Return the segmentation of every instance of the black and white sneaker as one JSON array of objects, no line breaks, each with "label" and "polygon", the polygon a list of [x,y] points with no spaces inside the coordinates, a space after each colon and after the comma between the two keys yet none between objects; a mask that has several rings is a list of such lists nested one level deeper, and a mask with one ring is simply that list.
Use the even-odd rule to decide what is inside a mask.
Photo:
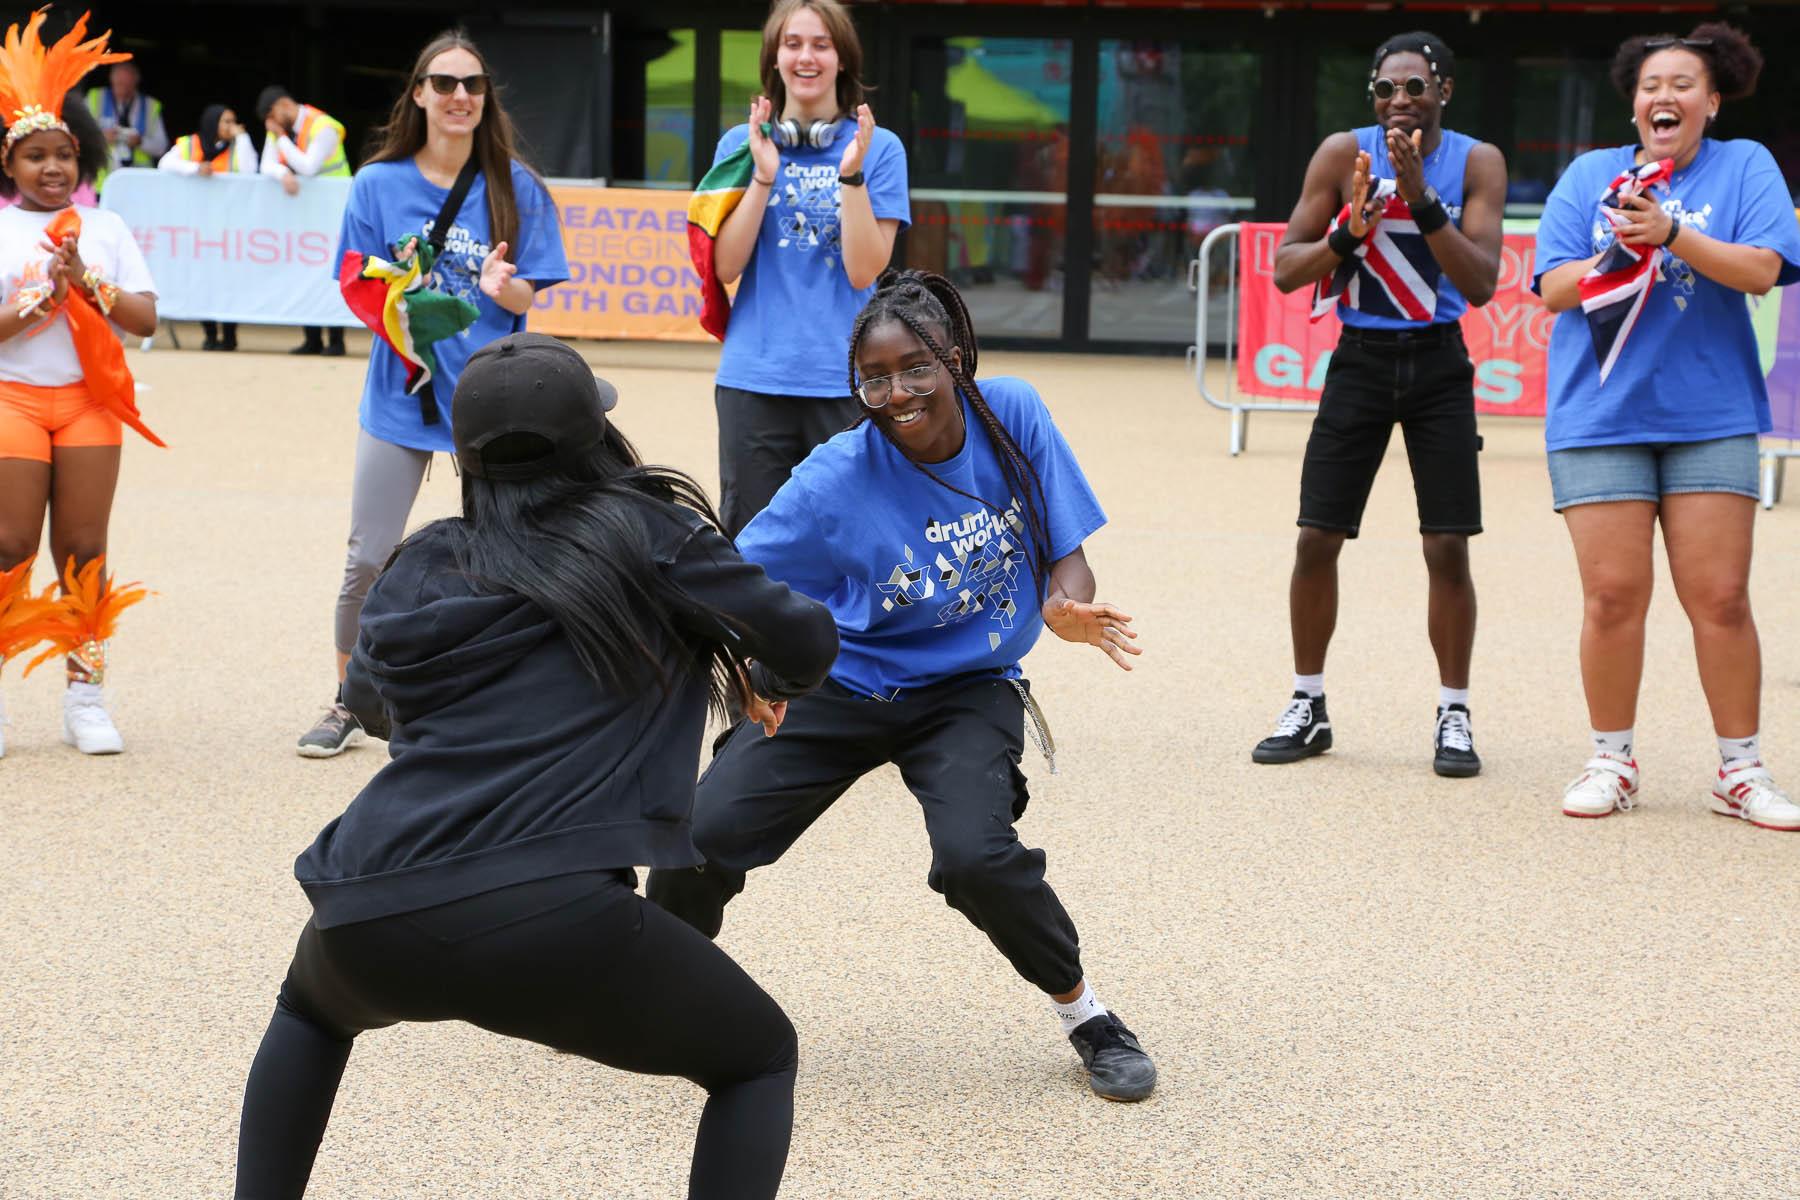
[{"label": "black and white sneaker", "polygon": [[1453,704],[1438,709],[1435,737],[1434,771],[1441,777],[1463,778],[1477,776],[1481,769],[1481,762],[1474,750],[1469,710],[1463,704]]},{"label": "black and white sneaker", "polygon": [[314,726],[299,739],[296,750],[300,756],[311,758],[327,758],[336,756],[364,739],[365,733],[356,718],[340,703],[334,702]]},{"label": "black and white sneaker", "polygon": [[1257,744],[1252,753],[1253,762],[1267,764],[1290,763],[1325,752],[1332,747],[1332,733],[1324,696],[1310,697],[1304,692],[1296,691],[1277,723],[1274,733]]},{"label": "black and white sneaker", "polygon": [[1076,1028],[1069,1037],[1090,1077],[1090,1087],[1094,1093],[1106,1099],[1129,1102],[1143,1100],[1152,1093],[1157,1077],[1156,1068],[1135,1037],[1113,1013],[1109,1012],[1104,1016],[1093,1017]]}]

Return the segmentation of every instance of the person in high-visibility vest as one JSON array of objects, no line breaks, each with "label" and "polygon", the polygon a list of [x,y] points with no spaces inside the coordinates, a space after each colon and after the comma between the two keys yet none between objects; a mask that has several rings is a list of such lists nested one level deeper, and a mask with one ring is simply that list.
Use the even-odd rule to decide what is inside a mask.
[{"label": "person in high-visibility vest", "polygon": [[[157,164],[158,169],[177,174],[204,177],[228,173],[256,174],[259,164],[250,136],[231,109],[222,105],[211,105],[203,111],[197,131],[180,137]],[[237,325],[231,322],[217,323],[208,320],[200,322],[204,333],[203,351],[235,351],[237,347]]]},{"label": "person in high-visibility vest", "polygon": [[[351,176],[351,169],[344,148],[345,126],[320,109],[297,102],[282,85],[269,85],[259,94],[256,109],[267,130],[261,160],[261,173],[276,176],[289,196],[298,193],[301,177]],[[328,344],[319,327],[304,327],[304,342],[290,353],[338,356],[345,354],[343,328],[330,327]]]},{"label": "person in high-visibility vest", "polygon": [[[151,168],[169,148],[170,142],[164,123],[161,102],[140,92],[141,75],[135,64],[127,62],[114,65],[110,71],[108,86],[90,88],[85,95],[86,106],[98,121],[109,147],[108,170],[131,166]],[[96,183],[103,188],[104,172]]]}]

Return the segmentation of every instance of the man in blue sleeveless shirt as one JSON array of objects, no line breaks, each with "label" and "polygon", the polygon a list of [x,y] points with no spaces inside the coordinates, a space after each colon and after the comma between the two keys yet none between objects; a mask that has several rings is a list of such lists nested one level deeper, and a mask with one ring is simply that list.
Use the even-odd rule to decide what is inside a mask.
[{"label": "man in blue sleeveless shirt", "polygon": [[1496,290],[1507,170],[1497,147],[1442,128],[1442,116],[1452,97],[1454,62],[1450,48],[1433,34],[1418,32],[1391,37],[1374,55],[1368,84],[1376,125],[1328,136],[1315,153],[1275,261],[1275,283],[1283,293],[1316,284],[1322,304],[1334,303],[1344,328],[1331,360],[1303,464],[1296,564],[1289,587],[1295,667],[1294,692],[1273,733],[1253,749],[1254,762],[1290,763],[1324,752],[1333,744],[1323,688],[1324,662],[1337,617],[1337,561],[1345,539],[1357,536],[1364,506],[1395,424],[1401,427],[1411,464],[1429,579],[1429,635],[1441,670],[1433,765],[1439,776],[1466,777],[1479,773],[1467,699],[1477,603],[1468,564],[1468,537],[1481,529],[1472,367],[1458,323],[1468,306],[1485,304]]}]

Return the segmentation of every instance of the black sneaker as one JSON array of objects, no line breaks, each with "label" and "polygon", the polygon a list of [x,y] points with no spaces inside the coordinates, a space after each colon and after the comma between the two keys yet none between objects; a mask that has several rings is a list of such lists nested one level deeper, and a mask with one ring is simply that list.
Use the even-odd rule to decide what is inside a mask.
[{"label": "black sneaker", "polygon": [[299,356],[308,355],[322,355],[324,351],[323,344],[307,341],[287,352],[291,355]]},{"label": "black sneaker", "polygon": [[1311,698],[1304,692],[1296,691],[1277,723],[1275,732],[1257,744],[1252,753],[1253,762],[1267,764],[1290,763],[1325,752],[1332,747],[1332,732],[1327,713],[1324,694]]},{"label": "black sneaker", "polygon": [[311,758],[326,758],[335,756],[364,739],[365,733],[356,718],[340,703],[334,702],[315,725],[298,740],[297,751],[300,756]]},{"label": "black sneaker", "polygon": [[324,357],[342,357],[346,355],[346,350],[345,345],[341,340],[327,344],[321,352]]},{"label": "black sneaker", "polygon": [[1469,709],[1461,703],[1438,708],[1435,738],[1434,772],[1442,777],[1463,778],[1478,775],[1481,769],[1481,762],[1473,748]]},{"label": "black sneaker", "polygon": [[1148,1097],[1154,1089],[1157,1073],[1153,1063],[1129,1029],[1112,1013],[1092,1018],[1068,1035],[1090,1077],[1090,1086],[1094,1093],[1104,1098],[1119,1101],[1139,1101]]}]

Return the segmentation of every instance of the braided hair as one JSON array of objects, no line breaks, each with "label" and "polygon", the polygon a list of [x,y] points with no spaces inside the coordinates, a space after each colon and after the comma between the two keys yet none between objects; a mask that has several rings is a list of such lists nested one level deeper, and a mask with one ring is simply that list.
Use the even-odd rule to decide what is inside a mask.
[{"label": "braided hair", "polygon": [[[857,355],[864,334],[873,327],[893,321],[905,325],[931,352],[980,421],[1013,496],[1012,504],[1002,505],[954,486],[896,446],[914,467],[945,489],[980,504],[1016,530],[1030,550],[1032,571],[1040,606],[1047,592],[1051,565],[1047,505],[1043,485],[1031,461],[987,403],[974,379],[978,350],[968,310],[959,292],[947,278],[932,272],[888,270],[879,280],[874,294],[857,318],[849,340],[848,381],[852,394],[858,386]],[[1011,511],[1014,503],[1022,510],[1023,527]],[[877,426],[893,442],[893,433],[877,421]],[[961,352],[959,361],[952,361],[951,347]],[[865,409],[858,425],[874,416]]]}]

